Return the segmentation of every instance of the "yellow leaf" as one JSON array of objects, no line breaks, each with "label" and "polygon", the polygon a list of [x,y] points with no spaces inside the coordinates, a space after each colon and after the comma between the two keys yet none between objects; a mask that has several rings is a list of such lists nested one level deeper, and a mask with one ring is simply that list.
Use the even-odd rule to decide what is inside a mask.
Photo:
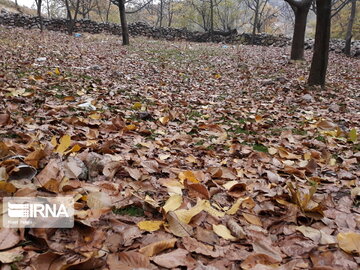
[{"label": "yellow leaf", "polygon": [[222,217],[226,214],[222,212],[217,210],[211,206],[209,201],[204,201],[204,205],[203,210],[205,211],[211,215],[215,217]]},{"label": "yellow leaf", "polygon": [[167,249],[172,248],[174,247],[177,240],[176,238],[172,238],[172,239],[160,241],[153,243],[139,249],[139,252],[144,255],[150,257],[151,257]]},{"label": "yellow leaf", "polygon": [[128,125],[126,126],[127,130],[134,131],[132,130],[136,130],[136,126],[133,124]]},{"label": "yellow leaf", "polygon": [[191,171],[182,171],[184,172],[180,172],[178,176],[182,183],[183,182],[185,181],[183,180],[188,180],[194,183],[199,183],[200,181],[196,178],[195,174]]},{"label": "yellow leaf", "polygon": [[342,232],[337,235],[337,239],[339,244],[339,247],[343,250],[348,253],[360,253],[360,235],[359,233],[349,232]]},{"label": "yellow leaf", "polygon": [[149,204],[155,208],[158,208],[159,206],[157,202],[148,195],[146,195],[144,201]]},{"label": "yellow leaf", "polygon": [[355,143],[357,140],[357,132],[355,128],[353,128],[349,133],[348,135],[351,142]]},{"label": "yellow leaf", "polygon": [[66,155],[70,153],[77,152],[81,149],[81,146],[77,144],[72,147],[72,148],[65,152],[65,156]]},{"label": "yellow leaf", "polygon": [[16,191],[16,187],[12,184],[4,181],[0,181],[0,190],[10,193],[14,193]]},{"label": "yellow leaf", "polygon": [[184,223],[188,224],[194,216],[198,214],[203,210],[204,210],[204,205],[203,201],[198,201],[196,205],[193,207],[187,210],[185,209],[176,210],[175,213],[180,221]]},{"label": "yellow leaf", "polygon": [[88,117],[92,119],[97,120],[101,119],[101,114],[95,113],[92,114],[88,116]]},{"label": "yellow leaf", "polygon": [[167,116],[163,116],[165,117],[160,117],[159,120],[161,123],[161,124],[165,125],[169,122],[170,118]]},{"label": "yellow leaf", "polygon": [[60,75],[61,73],[60,69],[57,67],[56,67],[54,71],[54,72],[56,75]]},{"label": "yellow leaf", "polygon": [[262,223],[260,219],[256,216],[251,214],[244,213],[242,214],[245,219],[250,223],[254,225],[261,226],[262,226]]},{"label": "yellow leaf", "polygon": [[56,152],[61,154],[65,154],[63,153],[70,147],[71,143],[71,139],[70,135],[67,135],[67,134],[62,137],[61,137],[59,142],[60,142],[58,146],[57,147]]},{"label": "yellow leaf", "polygon": [[176,195],[173,195],[168,199],[163,207],[163,208],[165,212],[166,213],[170,211],[173,211],[177,209],[181,206],[183,200],[181,195],[174,194]]},{"label": "yellow leaf", "polygon": [[51,144],[55,147],[58,145],[56,136],[53,136],[51,140]]},{"label": "yellow leaf", "polygon": [[150,232],[156,231],[160,229],[161,225],[165,224],[164,223],[164,221],[142,221],[138,223],[137,222],[137,227],[138,225],[139,229],[144,230]]},{"label": "yellow leaf", "polygon": [[68,101],[75,101],[75,97],[73,96],[65,96],[63,99],[63,100]]},{"label": "yellow leaf", "polygon": [[193,156],[188,156],[188,158],[187,156],[185,160],[191,163],[196,163],[198,160]]},{"label": "yellow leaf", "polygon": [[134,103],[132,108],[136,110],[137,110],[141,109],[142,105],[140,102],[136,102]]},{"label": "yellow leaf", "polygon": [[236,213],[239,209],[243,201],[247,200],[249,198],[247,197],[245,198],[241,198],[237,199],[237,201],[232,205],[230,209],[225,212],[230,215],[236,214]]},{"label": "yellow leaf", "polygon": [[215,74],[214,77],[216,79],[220,79],[222,76],[219,74]]},{"label": "yellow leaf", "polygon": [[306,160],[310,160],[312,157],[310,152],[306,152],[304,155],[304,159]]},{"label": "yellow leaf", "polygon": [[221,225],[214,225],[213,223],[213,231],[219,236],[227,240],[235,241],[238,239],[232,235],[231,236],[231,232],[226,226],[219,224]]}]

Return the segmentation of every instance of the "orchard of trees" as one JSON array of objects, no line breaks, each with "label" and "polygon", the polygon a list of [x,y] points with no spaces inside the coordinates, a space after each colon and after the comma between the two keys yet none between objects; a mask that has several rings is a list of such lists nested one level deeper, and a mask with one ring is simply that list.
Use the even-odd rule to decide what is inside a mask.
[{"label": "orchard of trees", "polygon": [[[126,0],[35,0],[38,15],[40,19],[40,28],[43,28],[41,18],[44,14],[49,17],[66,17],[69,21],[68,33],[73,34],[74,24],[79,17],[98,20],[105,22],[121,21],[123,45],[129,45],[128,21],[144,21],[155,26],[164,27],[181,27],[208,32],[212,39],[215,30],[228,31],[235,29],[242,31],[251,31],[253,39],[257,33],[266,32],[277,34],[287,34],[283,29],[293,29],[292,45],[290,59],[295,60],[302,60],[304,56],[304,47],[307,25],[310,20],[309,16],[316,18],[315,44],[313,59],[308,84],[313,85],[324,85],[328,58],[329,42],[331,34],[331,24],[333,23],[333,36],[345,39],[347,43],[343,51],[350,56],[352,38],[359,38],[360,19],[355,16],[359,8],[354,0],[261,0]],[[117,12],[119,20],[115,19]]]}]

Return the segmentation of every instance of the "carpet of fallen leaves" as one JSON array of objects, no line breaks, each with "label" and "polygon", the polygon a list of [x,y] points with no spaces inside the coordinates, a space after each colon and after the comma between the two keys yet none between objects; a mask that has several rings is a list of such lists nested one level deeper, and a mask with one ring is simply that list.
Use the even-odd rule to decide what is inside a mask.
[{"label": "carpet of fallen leaves", "polygon": [[0,197],[16,196],[39,197],[72,196],[75,201],[75,226],[71,229],[0,229],[0,253],[1,269],[195,269],[199,270],[234,269],[359,269],[360,257],[360,146],[359,142],[360,102],[360,61],[331,53],[327,88],[323,89],[306,87],[310,57],[307,53],[307,61],[289,63],[289,48],[279,48],[159,41],[136,38],[129,47],[122,47],[118,36],[86,35],[71,37],[59,33],[0,28]]}]

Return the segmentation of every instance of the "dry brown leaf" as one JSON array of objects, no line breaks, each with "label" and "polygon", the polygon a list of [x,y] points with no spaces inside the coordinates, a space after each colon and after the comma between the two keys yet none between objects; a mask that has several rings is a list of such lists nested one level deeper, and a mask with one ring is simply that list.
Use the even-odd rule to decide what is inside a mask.
[{"label": "dry brown leaf", "polygon": [[191,183],[187,181],[185,181],[184,184],[185,184],[185,188],[189,189],[189,196],[192,197],[204,199],[210,199],[210,194],[208,190],[204,184],[200,183]]},{"label": "dry brown leaf", "polygon": [[10,248],[14,246],[18,243],[20,242],[21,238],[19,234],[17,233],[16,229],[8,228],[0,228],[0,250],[2,250]]},{"label": "dry brown leaf", "polygon": [[15,262],[20,261],[22,260],[24,251],[22,247],[17,247],[12,249],[4,251],[0,251],[0,262],[6,264]]},{"label": "dry brown leaf", "polygon": [[136,180],[140,180],[140,179],[142,175],[141,171],[140,170],[135,168],[125,167],[124,169],[128,172],[131,177]]},{"label": "dry brown leaf", "polygon": [[262,241],[258,240],[253,243],[252,244],[254,252],[260,254],[265,254],[271,258],[272,258],[273,261],[280,262],[282,261],[282,257],[280,252],[278,248],[276,248],[269,243],[265,241]]},{"label": "dry brown leaf", "polygon": [[141,248],[139,250],[140,253],[146,256],[151,257],[167,249],[173,248],[174,247],[177,240],[176,238],[172,238],[172,239],[160,241],[156,242]]},{"label": "dry brown leaf", "polygon": [[110,270],[119,270],[117,269],[126,270],[131,270],[139,268],[142,268],[147,269],[150,265],[150,263],[149,258],[140,253],[133,251],[129,251],[125,252],[121,252],[117,254],[109,254],[107,261]]},{"label": "dry brown leaf", "polygon": [[156,264],[162,267],[173,269],[180,266],[187,266],[189,265],[189,261],[187,257],[188,251],[184,249],[179,248],[171,252],[160,255],[157,256],[152,259]]},{"label": "dry brown leaf", "polygon": [[234,219],[230,218],[229,217],[226,224],[229,229],[230,230],[232,235],[233,235],[238,239],[242,239],[246,237],[246,235],[243,229]]},{"label": "dry brown leaf", "polygon": [[326,233],[321,230],[315,229],[311,227],[305,226],[300,226],[296,228],[296,230],[301,232],[304,236],[309,238],[315,242],[319,243],[323,245],[332,244],[336,243],[334,237]]},{"label": "dry brown leaf", "polygon": [[249,270],[254,269],[256,265],[261,265],[262,267],[266,265],[272,265],[276,266],[277,261],[265,254],[260,253],[256,253],[249,255],[241,264],[241,268],[245,270]]},{"label": "dry brown leaf", "polygon": [[253,214],[242,213],[243,217],[250,223],[254,225],[261,226],[262,226],[262,222],[261,222],[260,218]]},{"label": "dry brown leaf", "polygon": [[189,236],[193,235],[193,228],[189,225],[180,221],[174,212],[171,211],[167,213],[166,218],[168,222],[168,230],[176,236],[181,237]]}]

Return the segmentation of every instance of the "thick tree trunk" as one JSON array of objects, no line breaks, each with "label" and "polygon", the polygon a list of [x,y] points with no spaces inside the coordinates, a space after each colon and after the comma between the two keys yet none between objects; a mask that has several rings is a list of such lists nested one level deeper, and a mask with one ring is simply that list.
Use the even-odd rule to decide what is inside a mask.
[{"label": "thick tree trunk", "polygon": [[126,19],[126,15],[125,6],[124,0],[120,0],[119,3],[119,9],[121,26],[123,42],[121,43],[124,45],[129,45],[129,34],[128,27]]},{"label": "thick tree trunk", "polygon": [[356,10],[356,0],[352,0],[351,5],[351,12],[348,23],[346,36],[345,41],[346,42],[345,44],[344,53],[349,56],[350,56],[351,52],[351,47],[352,31],[355,18]]},{"label": "thick tree trunk", "polygon": [[315,39],[314,51],[311,66],[308,82],[309,85],[319,85],[324,86],[325,84],[326,73],[328,64],[329,44],[330,37],[331,15],[331,0],[316,0],[317,16]]},{"label": "thick tree trunk", "polygon": [[308,4],[304,6],[294,8],[295,18],[295,22],[293,35],[291,53],[291,59],[294,60],[302,60],[304,57],[304,48],[305,34],[306,28],[307,18],[311,3]]}]

